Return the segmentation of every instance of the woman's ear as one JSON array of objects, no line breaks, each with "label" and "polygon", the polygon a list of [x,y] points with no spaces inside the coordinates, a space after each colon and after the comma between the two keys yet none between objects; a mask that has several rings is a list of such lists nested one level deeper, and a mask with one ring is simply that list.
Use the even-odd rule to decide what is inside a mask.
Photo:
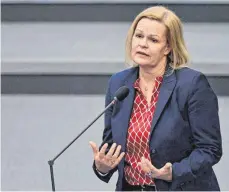
[{"label": "woman's ear", "polygon": [[169,44],[167,43],[164,51],[164,55],[168,55],[171,51],[171,48]]}]

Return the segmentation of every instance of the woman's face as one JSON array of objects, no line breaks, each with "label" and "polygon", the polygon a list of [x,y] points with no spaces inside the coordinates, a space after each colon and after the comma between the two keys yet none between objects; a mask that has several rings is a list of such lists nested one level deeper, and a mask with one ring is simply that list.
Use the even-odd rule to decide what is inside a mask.
[{"label": "woman's face", "polygon": [[140,66],[146,66],[155,67],[159,65],[164,65],[166,61],[166,56],[170,52],[170,48],[168,47],[166,35],[166,27],[161,23],[155,20],[153,20],[146,18],[144,18],[139,21],[137,25],[132,39],[132,43],[131,56],[134,62]]}]

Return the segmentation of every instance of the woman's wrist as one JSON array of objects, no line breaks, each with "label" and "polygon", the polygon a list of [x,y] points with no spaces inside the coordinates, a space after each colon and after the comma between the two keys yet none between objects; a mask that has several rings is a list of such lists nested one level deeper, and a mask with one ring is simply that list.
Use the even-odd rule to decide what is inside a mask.
[{"label": "woman's wrist", "polygon": [[101,176],[105,176],[109,173],[104,173],[99,170],[96,168],[96,170]]},{"label": "woman's wrist", "polygon": [[102,175],[107,175],[109,171],[108,172],[104,171],[101,171],[96,164],[95,162],[95,167],[97,172],[98,172]]}]

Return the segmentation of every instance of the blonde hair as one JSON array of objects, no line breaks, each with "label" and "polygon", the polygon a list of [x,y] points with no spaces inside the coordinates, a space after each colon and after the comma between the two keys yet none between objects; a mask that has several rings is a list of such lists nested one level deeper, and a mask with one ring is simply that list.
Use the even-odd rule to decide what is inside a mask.
[{"label": "blonde hair", "polygon": [[139,21],[143,18],[147,18],[158,21],[162,23],[166,26],[167,30],[167,42],[171,48],[171,51],[169,55],[171,61],[170,66],[174,69],[175,69],[187,66],[187,64],[189,60],[189,55],[184,42],[182,26],[181,20],[179,18],[175,13],[168,9],[162,6],[153,6],[155,7],[151,7],[144,10],[139,14],[137,16],[130,27],[127,35],[126,44],[126,62],[128,65],[133,67],[138,65],[131,60],[131,54],[132,40],[136,27]]}]

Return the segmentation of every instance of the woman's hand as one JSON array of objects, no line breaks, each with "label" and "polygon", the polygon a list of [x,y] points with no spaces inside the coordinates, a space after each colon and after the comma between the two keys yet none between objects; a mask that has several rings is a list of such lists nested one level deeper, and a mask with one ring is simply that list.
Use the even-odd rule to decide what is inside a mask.
[{"label": "woman's hand", "polygon": [[102,173],[107,173],[112,169],[116,167],[122,159],[124,157],[125,153],[123,152],[120,154],[121,149],[121,145],[117,146],[117,149],[116,147],[116,143],[113,143],[110,149],[106,155],[105,152],[108,146],[107,142],[103,145],[100,151],[99,150],[94,142],[89,142],[89,143],[92,148],[94,155],[95,165],[98,171],[99,171]]},{"label": "woman's hand", "polygon": [[152,178],[155,178],[168,181],[172,181],[172,164],[168,162],[169,163],[167,163],[160,169],[158,169],[152,165],[152,164],[149,160],[144,158],[145,157],[142,157],[141,162],[138,163],[138,164],[146,174],[148,176]]}]

